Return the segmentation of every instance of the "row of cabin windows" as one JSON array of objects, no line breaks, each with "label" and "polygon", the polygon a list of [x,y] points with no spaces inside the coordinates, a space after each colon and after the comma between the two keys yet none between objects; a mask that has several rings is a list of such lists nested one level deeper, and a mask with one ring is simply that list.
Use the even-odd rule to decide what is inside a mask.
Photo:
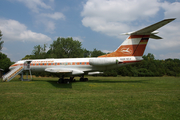
[{"label": "row of cabin windows", "polygon": [[69,63],[31,63],[31,66],[46,65],[89,65],[89,62],[73,62]]}]

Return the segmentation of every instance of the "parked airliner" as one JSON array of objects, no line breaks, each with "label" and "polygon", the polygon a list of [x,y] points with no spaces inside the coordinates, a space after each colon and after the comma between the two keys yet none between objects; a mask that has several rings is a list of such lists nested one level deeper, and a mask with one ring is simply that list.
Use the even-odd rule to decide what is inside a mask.
[{"label": "parked airliner", "polygon": [[[19,74],[23,75],[23,71],[29,71],[38,72],[43,71],[57,74],[60,78],[58,82],[66,82],[73,81],[74,77],[77,76],[81,76],[80,81],[87,81],[88,79],[83,77],[85,76],[83,75],[89,75],[102,73],[100,71],[117,68],[126,65],[139,62],[144,59],[142,57],[149,39],[149,38],[158,39],[162,39],[162,38],[156,35],[158,32],[154,30],[156,30],[174,20],[176,19],[175,18],[171,19],[165,19],[161,21],[144,28],[134,32],[124,33],[125,35],[129,35],[129,36],[114,52],[94,58],[77,58],[55,59],[44,59],[24,60],[18,61],[14,64],[9,67],[11,71],[5,75],[3,77],[3,81],[9,81]],[[68,81],[63,78],[67,76],[71,77],[69,81]]]}]

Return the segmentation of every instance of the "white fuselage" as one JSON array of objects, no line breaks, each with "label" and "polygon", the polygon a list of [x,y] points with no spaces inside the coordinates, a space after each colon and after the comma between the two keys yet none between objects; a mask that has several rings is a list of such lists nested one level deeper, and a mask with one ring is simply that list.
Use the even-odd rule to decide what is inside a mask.
[{"label": "white fuselage", "polygon": [[17,62],[11,66],[10,65],[10,69],[12,69],[17,66],[28,66],[28,61],[29,63],[29,67],[32,72],[42,72],[44,71],[56,73],[70,73],[73,71],[74,71],[74,75],[82,74],[86,74],[89,72],[97,71],[101,71],[105,70],[112,69],[128,64],[138,62],[142,60],[142,57],[139,57],[130,56],[126,57],[120,57],[102,58],[75,58],[57,59],[40,59],[26,60],[22,60]]}]

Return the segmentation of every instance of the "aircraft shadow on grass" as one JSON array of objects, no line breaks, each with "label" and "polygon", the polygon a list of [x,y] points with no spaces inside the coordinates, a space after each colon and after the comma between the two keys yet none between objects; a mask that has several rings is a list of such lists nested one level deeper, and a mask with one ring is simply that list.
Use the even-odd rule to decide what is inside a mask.
[{"label": "aircraft shadow on grass", "polygon": [[48,82],[52,85],[57,88],[72,88],[72,82],[68,83],[70,84],[64,83],[57,83],[57,81],[46,81]]},{"label": "aircraft shadow on grass", "polygon": [[[111,80],[113,81],[109,80],[90,80],[86,83],[111,83],[109,84],[113,83],[111,84],[116,83],[131,83],[129,84],[134,83],[139,83],[148,84],[146,83],[151,84],[147,81],[149,80],[136,80],[132,81],[120,80],[115,80],[117,81]],[[65,83],[60,83],[60,84],[56,82],[58,81],[48,80],[32,80],[34,81],[43,82],[47,82],[54,86],[54,87],[59,88],[70,88],[71,89],[73,84],[78,83],[83,81],[70,82],[69,84]]]},{"label": "aircraft shadow on grass", "polygon": [[90,80],[87,82],[92,83],[146,83],[149,81],[147,80],[142,80],[130,81],[122,80],[124,81],[120,80],[118,81],[116,80],[117,81],[111,80],[113,81],[108,80],[110,81],[104,80]]},{"label": "aircraft shadow on grass", "polygon": [[47,82],[51,84],[53,86],[57,88],[72,88],[72,83],[70,82],[69,84],[63,83],[58,84],[57,81],[53,80],[55,81],[51,80],[32,80],[34,81],[43,82]]}]

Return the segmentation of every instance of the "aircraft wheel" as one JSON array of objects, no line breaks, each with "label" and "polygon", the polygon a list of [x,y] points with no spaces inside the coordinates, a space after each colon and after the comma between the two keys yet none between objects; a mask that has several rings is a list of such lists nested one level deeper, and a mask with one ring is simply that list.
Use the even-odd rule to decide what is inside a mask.
[{"label": "aircraft wheel", "polygon": [[84,81],[84,79],[82,78],[80,78],[80,81]]}]

